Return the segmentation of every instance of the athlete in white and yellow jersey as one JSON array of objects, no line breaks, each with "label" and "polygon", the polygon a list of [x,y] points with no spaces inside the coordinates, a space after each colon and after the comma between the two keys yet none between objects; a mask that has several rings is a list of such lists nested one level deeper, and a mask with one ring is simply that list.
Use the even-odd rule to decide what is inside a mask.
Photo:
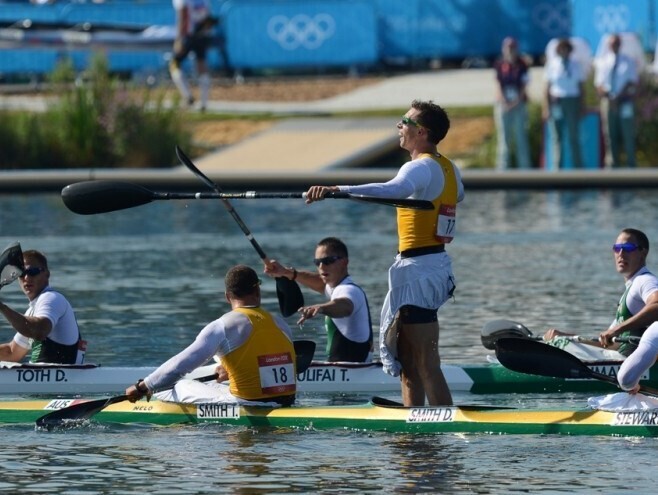
[{"label": "athlete in white and yellow jersey", "polygon": [[408,406],[424,405],[426,396],[430,405],[446,405],[452,403],[451,395],[440,367],[438,348],[439,328],[436,311],[450,298],[455,287],[450,258],[445,251],[445,244],[451,242],[456,232],[456,205],[465,196],[459,169],[448,159],[437,151],[437,145],[446,135],[450,125],[447,113],[433,102],[416,101],[397,125],[400,138],[400,146],[410,153],[411,159],[402,166],[396,176],[389,182],[354,186],[312,186],[306,193],[307,203],[323,199],[328,192],[339,191],[388,198],[411,198],[431,201],[436,207],[431,211],[398,209],[398,254],[389,271],[389,290],[383,306],[380,322],[380,355],[386,372],[401,377],[403,401]]},{"label": "athlete in white and yellow jersey", "polygon": [[254,270],[244,265],[239,265],[228,271],[225,281],[227,301],[231,304],[232,310],[203,328],[193,343],[184,350],[170,359],[145,378],[126,390],[127,395],[136,400],[144,395],[170,387],[184,375],[204,364],[215,355],[221,359],[219,382],[229,379],[230,385],[218,384],[206,385],[195,382],[192,393],[186,379],[172,391],[157,397],[180,402],[196,402],[195,397],[183,401],[181,394],[196,395],[201,401],[234,402],[245,404],[252,402],[290,405],[295,401],[296,385],[295,354],[291,330],[282,318],[269,313],[260,307],[260,281]]}]

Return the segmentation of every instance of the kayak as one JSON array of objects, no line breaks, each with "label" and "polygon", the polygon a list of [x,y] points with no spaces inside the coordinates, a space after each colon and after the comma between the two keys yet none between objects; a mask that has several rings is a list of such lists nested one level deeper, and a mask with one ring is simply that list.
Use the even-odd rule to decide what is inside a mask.
[{"label": "kayak", "polygon": [[[92,364],[77,365],[18,363],[0,361],[0,395],[52,395],[93,394],[116,393],[123,392],[129,386],[153,371],[156,367],[108,367]],[[201,367],[185,377],[189,378],[196,378],[214,374],[215,364]]]},{"label": "kayak", "polygon": [[[531,434],[594,435],[644,437],[658,436],[658,411],[608,412],[589,409],[559,409],[535,410],[487,406],[403,407],[385,399],[373,398],[370,402],[358,405],[334,406],[295,406],[287,408],[243,407],[233,404],[204,403],[200,404],[179,404],[155,400],[132,403],[125,401],[112,404],[93,416],[91,421],[105,423],[134,423],[160,425],[210,423],[246,427],[264,427],[320,430],[333,429],[376,432],[433,434],[438,433]],[[27,401],[0,401],[0,423],[32,423],[44,414],[85,401],[78,399],[56,399]]]},{"label": "kayak", "polygon": [[[24,364],[0,362],[0,395],[49,395],[56,396],[122,393],[128,386],[153,371],[155,367],[110,367],[91,365],[70,365]],[[444,364],[441,368],[452,391],[476,394],[519,393],[595,392],[615,391],[615,386],[595,379],[564,379],[525,374],[512,371],[497,363],[457,365]],[[298,375],[298,393],[319,394],[336,394],[400,392],[400,379],[384,373],[380,361],[366,364],[313,361],[306,371]],[[595,372],[615,377],[621,362],[589,362],[587,366]],[[211,364],[199,368],[185,377],[197,378],[214,374],[215,365]],[[653,367],[644,379],[642,384],[658,387],[658,368]]]}]

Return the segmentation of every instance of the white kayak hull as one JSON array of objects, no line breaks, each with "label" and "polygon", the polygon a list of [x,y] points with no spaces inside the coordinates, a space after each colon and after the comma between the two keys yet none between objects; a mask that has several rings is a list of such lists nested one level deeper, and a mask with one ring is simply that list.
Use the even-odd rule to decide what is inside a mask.
[{"label": "white kayak hull", "polygon": [[[116,394],[123,393],[127,387],[155,370],[155,367],[110,367],[91,365],[18,364],[0,361],[0,395],[65,395]],[[298,391],[312,393],[343,393],[400,391],[400,379],[384,374],[380,363],[362,364],[313,362],[307,370],[298,376]],[[450,381],[453,390],[470,389],[465,382],[470,380],[461,368],[454,366],[443,367],[450,371]],[[209,364],[196,370],[188,375],[189,379],[213,375],[216,364]]]},{"label": "white kayak hull", "polygon": [[[22,396],[29,395],[74,396],[101,394],[117,395],[123,393],[128,386],[152,372],[155,367],[110,367],[100,366],[22,365],[0,362],[0,395]],[[571,379],[553,378],[514,372],[497,363],[441,366],[451,391],[478,394],[519,393],[605,392],[615,390],[614,386],[604,381],[593,379]],[[380,362],[368,364],[319,362],[315,360],[305,372],[298,375],[298,393],[338,394],[400,392],[400,379],[384,373]],[[621,362],[587,363],[591,370],[615,377]],[[209,364],[194,371],[187,378],[200,378],[214,375],[216,364]],[[643,378],[643,384],[652,387],[658,387],[658,366],[654,366]]]}]

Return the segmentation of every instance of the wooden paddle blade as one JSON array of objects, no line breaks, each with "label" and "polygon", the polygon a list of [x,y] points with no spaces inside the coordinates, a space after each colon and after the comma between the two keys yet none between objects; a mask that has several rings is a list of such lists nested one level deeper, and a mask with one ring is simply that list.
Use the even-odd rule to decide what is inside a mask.
[{"label": "wooden paddle blade", "polygon": [[140,206],[151,202],[155,197],[153,192],[137,184],[115,181],[96,180],[76,183],[64,187],[61,193],[62,200],[69,210],[77,214],[86,215],[104,213]]},{"label": "wooden paddle blade", "polygon": [[88,419],[110,405],[116,403],[128,400],[128,396],[123,395],[113,397],[83,402],[51,412],[37,419],[36,422],[37,427],[50,429],[54,427],[61,427],[71,423],[76,423]]},{"label": "wooden paddle blade", "polygon": [[296,281],[293,281],[285,277],[278,277],[275,279],[276,285],[276,291],[281,313],[284,317],[288,317],[296,313],[304,304],[304,299],[300,288]]},{"label": "wooden paddle blade", "polygon": [[595,378],[616,383],[615,379],[594,372],[575,356],[563,350],[538,341],[519,338],[501,338],[495,342],[496,356],[501,364],[514,371],[529,374],[560,378],[579,379]]},{"label": "wooden paddle blade", "polygon": [[296,340],[293,342],[296,355],[296,370],[297,374],[305,372],[312,362],[316,346],[315,341],[305,340]]}]

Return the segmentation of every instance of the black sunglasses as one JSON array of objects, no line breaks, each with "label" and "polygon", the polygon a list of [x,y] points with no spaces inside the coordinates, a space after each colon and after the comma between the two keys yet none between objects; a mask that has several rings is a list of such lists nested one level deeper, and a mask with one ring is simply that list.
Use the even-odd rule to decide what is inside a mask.
[{"label": "black sunglasses", "polygon": [[328,256],[321,258],[314,258],[313,262],[314,262],[315,266],[319,267],[321,265],[319,264],[330,265],[332,264],[338,260],[343,259],[343,256],[339,256],[335,255],[333,256]]},{"label": "black sunglasses", "polygon": [[47,269],[40,267],[30,267],[25,269],[24,268],[23,274],[19,276],[21,277],[19,278],[23,278],[28,275],[32,277],[36,276],[45,271]]}]

